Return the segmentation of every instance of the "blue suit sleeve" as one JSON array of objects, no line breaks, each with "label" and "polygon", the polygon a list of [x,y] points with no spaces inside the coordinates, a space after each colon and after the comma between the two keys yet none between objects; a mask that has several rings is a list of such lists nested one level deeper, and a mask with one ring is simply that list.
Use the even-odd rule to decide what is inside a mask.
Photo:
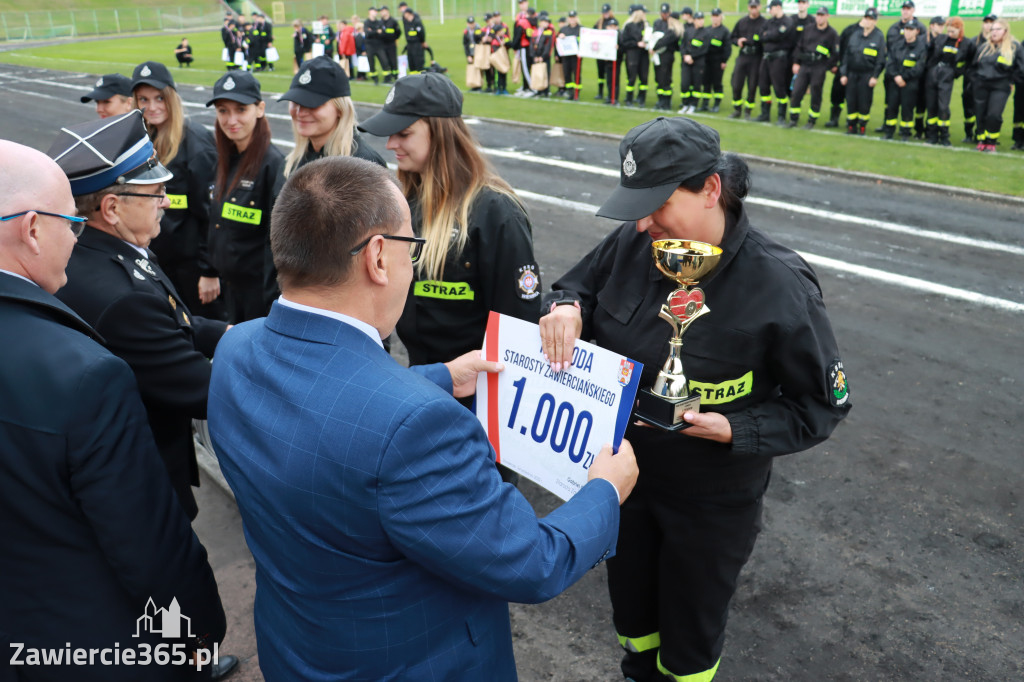
[{"label": "blue suit sleeve", "polygon": [[449,582],[509,601],[536,603],[555,597],[613,552],[618,532],[619,509],[615,488],[602,481],[590,481],[574,497],[543,519],[538,519],[530,504],[514,486],[502,482],[494,465],[495,456],[480,425],[456,401],[436,399],[426,402],[403,421],[390,442],[380,468],[380,517],[390,540],[406,557]]},{"label": "blue suit sleeve", "polygon": [[413,365],[409,369],[419,374],[444,390],[449,394],[453,394],[453,386],[451,374],[447,367],[442,363],[424,365]]}]

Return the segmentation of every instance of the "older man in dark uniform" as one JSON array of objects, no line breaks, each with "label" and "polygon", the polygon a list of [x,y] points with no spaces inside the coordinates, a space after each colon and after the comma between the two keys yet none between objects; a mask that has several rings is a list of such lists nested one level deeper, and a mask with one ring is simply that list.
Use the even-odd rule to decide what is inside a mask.
[{"label": "older man in dark uniform", "polygon": [[[0,639],[8,645],[0,679],[93,681],[188,680],[200,676],[188,661],[192,653],[220,642],[225,634],[225,616],[207,556],[176,499],[158,456],[131,369],[102,346],[99,334],[52,294],[66,283],[65,266],[83,226],[63,171],[42,153],[12,142],[0,141],[0,310],[4,353],[0,373],[0,535],[5,540],[0,562]],[[172,610],[175,603],[189,620],[190,635],[168,640],[137,626],[149,606]],[[123,663],[142,648],[165,647],[178,664],[148,666],[143,670]],[[75,666],[70,657],[91,651],[106,652]]]}]

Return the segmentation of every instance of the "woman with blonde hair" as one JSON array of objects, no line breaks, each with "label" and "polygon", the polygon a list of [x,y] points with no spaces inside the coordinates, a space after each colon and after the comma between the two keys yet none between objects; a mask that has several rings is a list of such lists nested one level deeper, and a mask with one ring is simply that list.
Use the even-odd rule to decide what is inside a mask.
[{"label": "woman with blonde hair", "polygon": [[340,65],[325,56],[321,56],[304,63],[292,81],[290,88],[280,99],[289,102],[295,146],[286,159],[284,170],[285,178],[302,165],[327,156],[351,155],[385,166],[383,158],[362,141],[356,131],[356,113],[350,95],[349,79]]},{"label": "woman with blonde hair", "polygon": [[1005,19],[997,19],[992,25],[988,40],[979,47],[975,60],[974,89],[977,124],[978,150],[984,152],[995,152],[1000,135],[1004,109],[1011,92],[1012,83],[1020,83],[1024,75],[1024,51],[1011,35],[1008,23]]},{"label": "woman with blonde hair", "polygon": [[619,37],[619,44],[625,56],[627,76],[625,89],[626,93],[625,106],[633,106],[635,93],[637,106],[643,107],[645,103],[647,88],[649,65],[649,53],[643,36],[647,27],[646,15],[642,5],[632,5],[630,9],[630,16],[625,24]]},{"label": "woman with blonde hair", "polygon": [[185,117],[181,100],[170,72],[164,64],[148,60],[133,70],[132,87],[136,107],[142,110],[145,122],[160,162],[173,173],[173,178],[165,184],[170,206],[162,217],[160,235],[152,241],[149,248],[157,255],[161,266],[192,313],[221,320],[224,312],[219,301],[220,289],[218,274],[209,261],[207,250],[207,232],[210,203],[210,191],[216,166],[216,150],[213,135],[200,124]]},{"label": "woman with blonde hair", "polygon": [[410,364],[442,363],[481,347],[490,310],[536,323],[539,316],[540,282],[532,242],[532,228],[524,207],[509,185],[497,176],[479,150],[476,141],[461,117],[462,94],[449,78],[441,74],[428,72],[400,79],[389,94],[382,110],[359,127],[374,135],[388,137],[387,149],[395,152],[400,184],[410,205],[414,232],[426,240],[405,309],[396,330],[408,350]]}]

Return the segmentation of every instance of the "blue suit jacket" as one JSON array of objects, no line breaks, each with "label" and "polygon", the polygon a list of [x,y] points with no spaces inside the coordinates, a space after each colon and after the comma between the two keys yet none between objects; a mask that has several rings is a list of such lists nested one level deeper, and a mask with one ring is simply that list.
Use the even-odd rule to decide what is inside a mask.
[{"label": "blue suit jacket", "polygon": [[556,596],[614,550],[618,525],[618,499],[608,481],[591,481],[571,500],[542,520],[515,487],[501,482],[487,438],[475,417],[450,396],[451,380],[444,365],[427,366],[415,372],[401,366],[361,331],[338,320],[274,304],[269,317],[237,326],[222,339],[214,365],[209,404],[209,427],[226,479],[237,496],[248,543],[257,565],[255,620],[261,668],[267,680],[515,680],[507,601],[539,602]]}]

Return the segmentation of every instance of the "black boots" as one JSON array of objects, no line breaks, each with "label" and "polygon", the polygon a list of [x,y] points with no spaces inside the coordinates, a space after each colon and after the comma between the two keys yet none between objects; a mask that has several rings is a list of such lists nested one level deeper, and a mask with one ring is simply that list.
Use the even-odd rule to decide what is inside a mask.
[{"label": "black boots", "polygon": [[762,102],[761,107],[761,115],[757,118],[757,122],[770,122],[770,114],[771,104]]},{"label": "black boots", "polygon": [[783,102],[778,105],[778,111],[777,126],[784,126],[786,122],[787,103]]},{"label": "black boots", "polygon": [[839,119],[842,109],[841,107],[835,106],[831,106],[831,115],[830,120],[825,123],[823,127],[830,128],[837,128],[839,124]]}]

